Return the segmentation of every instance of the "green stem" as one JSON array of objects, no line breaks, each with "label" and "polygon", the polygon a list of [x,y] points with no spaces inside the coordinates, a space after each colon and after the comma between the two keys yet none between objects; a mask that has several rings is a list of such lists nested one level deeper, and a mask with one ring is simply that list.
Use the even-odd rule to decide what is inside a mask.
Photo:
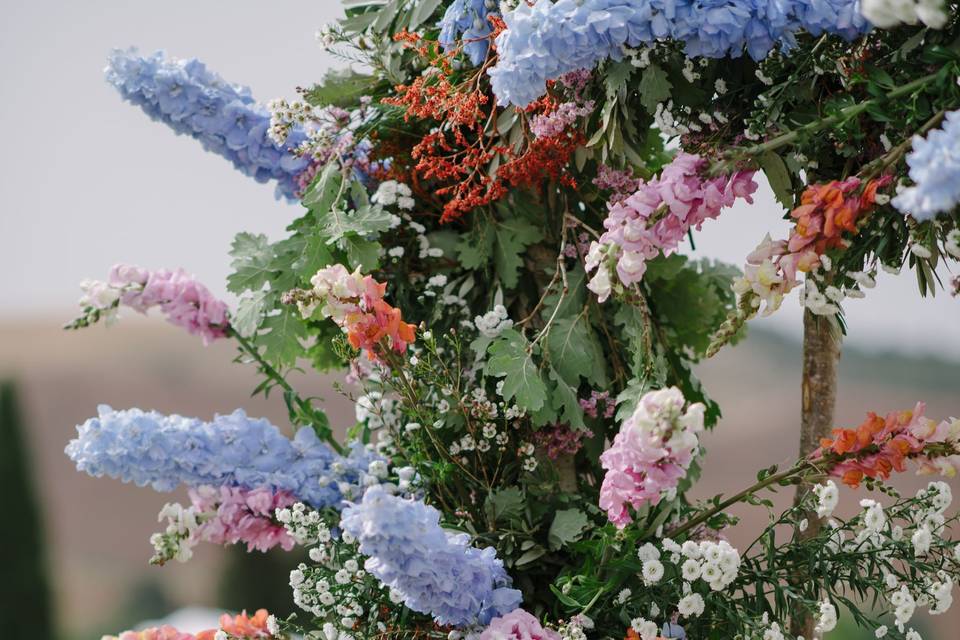
[{"label": "green stem", "polygon": [[[319,413],[324,417],[324,423],[319,425],[320,429],[315,429],[318,435],[332,447],[337,453],[342,455],[344,451],[343,447],[334,437],[324,413],[314,408],[311,403],[300,396],[296,391],[286,380],[281,373],[262,357],[257,348],[250,340],[242,336],[231,327],[227,327],[226,334],[236,340],[242,351],[249,355],[258,366],[262,373],[268,377],[285,392],[285,396],[293,401],[299,410],[300,416],[307,418],[307,422],[312,425],[316,424],[313,418]],[[296,422],[293,428],[297,428]]]},{"label": "green stem", "polygon": [[801,474],[810,468],[810,464],[806,461],[802,461],[789,469],[769,476],[729,498],[718,503],[713,507],[702,512],[697,516],[669,532],[670,538],[676,538],[698,526],[729,507],[742,501],[758,491],[792,477]]},{"label": "green stem", "polygon": [[[799,137],[842,122],[863,112],[873,105],[886,100],[893,100],[913,92],[937,78],[941,74],[937,72],[917,79],[892,90],[883,97],[870,99],[847,107],[832,116],[811,122],[784,133],[765,142],[749,147],[738,152],[734,151],[730,155],[745,156],[757,156],[792,143]],[[729,156],[726,160],[733,159]]]}]

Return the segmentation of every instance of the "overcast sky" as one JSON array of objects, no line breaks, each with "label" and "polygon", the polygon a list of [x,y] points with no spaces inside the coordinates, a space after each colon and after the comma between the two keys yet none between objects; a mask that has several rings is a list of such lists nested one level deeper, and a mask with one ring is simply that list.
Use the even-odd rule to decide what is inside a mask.
[{"label": "overcast sky", "polygon": [[[292,97],[294,87],[315,81],[332,61],[314,44],[314,30],[337,15],[339,1],[254,1],[76,2],[36,0],[6,4],[0,39],[0,121],[6,142],[0,163],[0,317],[67,317],[78,295],[77,282],[86,277],[103,277],[114,262],[131,262],[152,268],[181,266],[198,275],[213,291],[222,294],[229,269],[227,250],[234,234],[243,229],[279,238],[297,208],[274,200],[271,188],[245,178],[219,157],[204,152],[194,140],[177,136],[122,101],[101,75],[109,49],[136,45],[145,53],[160,48],[177,57],[198,57],[230,81],[248,84],[260,101],[280,96]],[[942,293],[933,300],[920,300],[912,273],[897,279],[882,273],[878,286],[866,299],[847,303],[851,342],[876,349],[919,350],[960,359],[960,301]],[[736,206],[697,236],[697,253],[739,264],[768,230],[775,237],[785,237],[788,227],[766,186],[753,206]],[[794,294],[775,317],[754,322],[799,336],[800,311]]]}]

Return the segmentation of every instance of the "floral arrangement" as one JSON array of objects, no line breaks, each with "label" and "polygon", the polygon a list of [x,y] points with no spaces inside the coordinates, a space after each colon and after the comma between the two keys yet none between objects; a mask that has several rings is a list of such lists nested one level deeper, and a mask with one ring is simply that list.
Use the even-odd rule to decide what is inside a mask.
[{"label": "floral arrangement", "polygon": [[[123,308],[159,312],[206,343],[228,339],[264,378],[255,392],[281,395],[290,417],[283,429],[238,410],[208,420],[103,406],[65,450],[81,471],[167,491],[186,486],[190,503],[165,506],[151,562],[188,561],[200,543],[245,544],[250,552],[306,547],[309,559],[289,574],[297,614],[282,620],[265,612],[222,618],[219,629],[193,636],[168,627],[121,634],[133,638],[433,638],[499,640],[814,638],[832,630],[844,615],[881,637],[919,639],[914,616],[946,612],[960,571],[949,484],[937,479],[915,495],[900,495],[886,481],[907,469],[953,477],[960,468],[960,419],[928,419],[923,404],[840,429],[831,415],[845,304],[869,294],[879,271],[914,271],[923,296],[942,286],[957,296],[960,279],[943,275],[960,256],[960,25],[956,3],[930,0],[660,2],[653,0],[350,0],[342,20],[319,31],[320,44],[351,64],[264,106],[199,63],[128,50],[111,53],[106,79],[151,118],[193,138],[290,202],[288,234],[278,239],[242,232],[233,241],[228,288],[239,301],[228,306],[186,272],[116,265],[104,281],[86,281],[76,328],[114,319]],[[700,474],[704,431],[723,427],[720,409],[693,375],[692,366],[742,338],[752,316],[776,312],[795,288],[804,311],[804,402],[796,461],[785,467],[763,466],[752,486],[699,503],[687,497]],[[765,179],[793,226],[788,238],[773,240],[758,221],[758,248],[738,267],[690,257],[698,230],[740,199],[747,202]],[[286,377],[295,367],[345,372],[343,392],[356,401],[356,424],[333,426],[316,400],[299,394]],[[725,537],[738,504],[769,511],[769,523],[739,550]],[[860,492],[860,513],[840,519],[838,482]],[[778,511],[764,492],[795,487],[794,505]]]}]

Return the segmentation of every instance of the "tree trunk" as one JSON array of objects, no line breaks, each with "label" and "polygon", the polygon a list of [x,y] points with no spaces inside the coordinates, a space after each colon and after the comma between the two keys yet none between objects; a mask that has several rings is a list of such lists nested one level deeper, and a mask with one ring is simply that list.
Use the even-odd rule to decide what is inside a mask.
[{"label": "tree trunk", "polygon": [[577,482],[575,459],[575,455],[565,454],[561,454],[555,461],[555,463],[559,478],[559,487],[561,491],[569,493],[576,493],[578,487]]},{"label": "tree trunk", "polygon": [[[834,425],[834,413],[836,394],[837,366],[840,355],[840,344],[839,333],[830,319],[804,311],[802,399],[801,428],[799,456],[807,456],[818,447],[820,439],[829,436]],[[791,620],[791,631],[795,636],[801,635],[808,640],[814,638],[814,619],[812,614],[804,613]],[[808,523],[807,529],[799,535],[806,539],[815,537],[822,526],[816,512],[808,512],[806,516]],[[811,489],[806,483],[796,486],[795,505],[804,499]],[[798,580],[803,580],[803,576],[797,576]]]}]

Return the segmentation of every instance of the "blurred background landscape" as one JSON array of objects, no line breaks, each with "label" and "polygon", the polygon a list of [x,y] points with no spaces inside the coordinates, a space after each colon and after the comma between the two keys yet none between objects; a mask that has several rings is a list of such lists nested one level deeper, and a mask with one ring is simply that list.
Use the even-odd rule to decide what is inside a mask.
[{"label": "blurred background landscape", "polygon": [[[136,45],[146,52],[162,47],[177,57],[198,57],[229,80],[250,85],[259,100],[294,96],[294,87],[316,81],[335,60],[314,45],[313,30],[338,15],[339,2],[189,2],[137,3],[42,1],[6,4],[0,31],[0,115],[8,151],[0,156],[0,415],[0,487],[12,516],[0,530],[0,606],[5,638],[88,640],[191,606],[232,609],[266,607],[280,614],[290,610],[287,566],[300,560],[290,555],[271,558],[203,545],[189,564],[150,568],[148,536],[157,529],[156,513],[165,502],[185,499],[78,474],[62,451],[78,424],[94,414],[99,403],[208,418],[240,407],[285,426],[286,414],[281,398],[248,397],[257,381],[251,369],[233,363],[233,347],[224,341],[203,349],[199,340],[159,321],[127,313],[117,326],[70,334],[58,328],[72,317],[80,279],[104,277],[114,262],[134,262],[150,268],[185,267],[226,299],[227,249],[234,234],[242,229],[279,238],[297,208],[273,200],[271,187],[255,184],[188,139],[174,135],[119,99],[100,74],[110,47]],[[837,413],[838,425],[855,426],[868,409],[883,413],[926,400],[931,417],[960,415],[960,301],[943,294],[921,301],[910,278],[881,275],[877,289],[847,306],[850,334],[841,365]],[[758,467],[795,458],[800,398],[800,306],[791,298],[775,317],[754,321],[748,339],[699,368],[706,388],[725,410],[721,425],[705,439],[708,455],[698,497],[735,490],[751,482]],[[767,231],[784,238],[787,224],[766,186],[753,206],[739,205],[697,235],[696,254],[739,264]],[[295,385],[305,393],[323,396],[334,423],[343,429],[354,421],[351,403],[332,390],[330,377],[302,376]],[[917,616],[925,639],[954,640],[960,627],[959,606],[938,619]],[[735,541],[764,521],[764,514],[753,510],[732,537]],[[897,485],[911,492],[926,482],[907,473]],[[838,640],[859,637],[846,628],[829,636]],[[842,503],[857,506],[851,494]]]}]

